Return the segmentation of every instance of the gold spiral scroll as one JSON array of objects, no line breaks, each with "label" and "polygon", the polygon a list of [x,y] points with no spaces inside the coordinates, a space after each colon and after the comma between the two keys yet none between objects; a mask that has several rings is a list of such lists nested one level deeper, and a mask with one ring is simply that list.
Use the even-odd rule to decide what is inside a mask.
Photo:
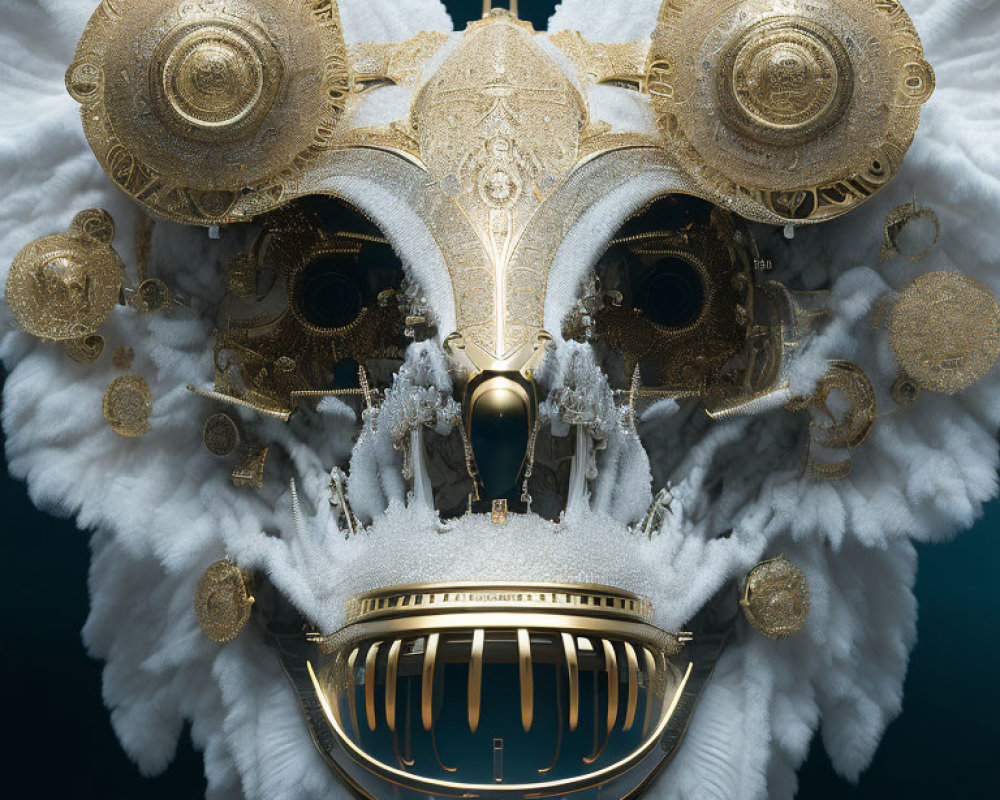
[{"label": "gold spiral scroll", "polygon": [[285,184],[318,152],[327,148],[346,103],[351,81],[336,0],[104,0],[89,22],[65,78],[68,91],[80,104],[85,133],[101,165],[120,187],[156,214],[184,223],[213,224],[250,219],[282,203]]},{"label": "gold spiral scroll", "polygon": [[865,201],[895,175],[917,129],[920,108],[934,89],[934,73],[924,58],[920,40],[907,14],[896,0],[721,0],[709,4],[695,0],[664,0],[647,62],[647,84],[661,133],[686,170],[708,191],[723,197],[746,197],[793,223],[813,222],[837,216]]}]

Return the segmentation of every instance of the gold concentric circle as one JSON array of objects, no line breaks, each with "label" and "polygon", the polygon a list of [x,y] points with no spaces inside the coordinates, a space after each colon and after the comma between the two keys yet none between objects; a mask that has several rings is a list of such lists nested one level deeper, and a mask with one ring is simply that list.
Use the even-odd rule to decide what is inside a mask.
[{"label": "gold concentric circle", "polygon": [[792,145],[807,141],[835,124],[844,114],[853,92],[853,69],[846,50],[833,34],[822,26],[800,19],[780,17],[762,21],[749,27],[728,46],[722,57],[718,78],[720,106],[729,123],[752,139],[767,143]]},{"label": "gold concentric circle", "polygon": [[951,394],[967,389],[984,378],[991,370],[1000,356],[1000,304],[982,283],[958,272],[938,271],[919,276],[904,290],[892,310],[889,331],[889,344],[902,371],[917,387],[934,392]]},{"label": "gold concentric circle", "polygon": [[934,87],[934,73],[923,57],[920,41],[905,11],[896,3],[869,4],[854,0],[724,0],[714,3],[680,0],[662,5],[647,64],[647,83],[659,128],[671,152],[704,190],[719,197],[740,196],[791,222],[812,222],[839,215],[869,198],[896,174],[917,127],[920,104],[928,99]]},{"label": "gold concentric circle", "polygon": [[282,69],[275,47],[255,25],[246,24],[241,28],[226,23],[208,24],[194,23],[180,26],[157,45],[151,70],[152,92],[161,101],[164,118],[191,128],[191,134],[230,136],[235,126],[251,128],[270,112],[280,84]]},{"label": "gold concentric circle", "polygon": [[69,92],[83,105],[82,118],[88,139],[104,169],[123,190],[158,214],[185,223],[206,224],[245,220],[281,205],[288,183],[331,139],[345,107],[350,83],[347,59],[336,3],[319,4],[308,0],[229,0],[224,4],[203,4],[180,0],[119,0],[112,15],[102,6],[91,19],[65,78]]}]

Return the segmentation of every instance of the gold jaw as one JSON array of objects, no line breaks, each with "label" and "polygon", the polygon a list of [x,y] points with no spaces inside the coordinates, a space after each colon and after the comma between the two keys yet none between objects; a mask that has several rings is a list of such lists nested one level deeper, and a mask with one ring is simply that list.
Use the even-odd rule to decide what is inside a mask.
[{"label": "gold jaw", "polygon": [[[470,796],[525,797],[557,793],[590,797],[609,789],[622,798],[640,789],[666,762],[683,735],[696,700],[723,642],[717,635],[695,643],[689,634],[670,634],[653,625],[649,601],[616,588],[597,585],[526,583],[453,583],[392,587],[358,596],[348,603],[348,626],[333,634],[276,639],[285,667],[299,695],[317,745],[330,762],[362,794],[376,798],[391,790],[413,798]],[[503,699],[520,698],[513,709]]]}]

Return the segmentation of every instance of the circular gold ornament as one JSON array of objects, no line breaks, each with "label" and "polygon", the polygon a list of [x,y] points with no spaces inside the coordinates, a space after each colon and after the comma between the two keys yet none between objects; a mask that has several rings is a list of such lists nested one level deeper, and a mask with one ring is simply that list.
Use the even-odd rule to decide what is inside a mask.
[{"label": "circular gold ornament", "polygon": [[81,104],[85,133],[101,164],[119,186],[157,214],[185,223],[208,224],[248,219],[281,204],[285,182],[316,153],[327,146],[345,106],[351,78],[336,3],[316,3],[309,0],[232,0],[194,4],[188,0],[119,0],[111,14],[103,4],[90,20],[66,77],[67,90]]},{"label": "circular gold ornament", "polygon": [[750,26],[728,46],[722,56],[717,89],[721,108],[729,123],[751,139],[775,145],[792,145],[804,143],[831,127],[843,117],[853,93],[853,69],[847,53],[840,41],[826,28],[802,18],[774,17]]},{"label": "circular gold ornament", "polygon": [[249,620],[254,600],[250,593],[249,576],[230,560],[222,560],[214,563],[205,570],[200,579],[194,596],[194,609],[199,625],[205,636],[215,643],[223,644],[232,641],[243,631]]},{"label": "circular gold ornament", "polygon": [[26,332],[38,338],[62,341],[87,340],[109,316],[119,300],[123,276],[123,263],[110,244],[114,231],[113,221],[107,212],[93,209],[78,214],[68,233],[44,237],[29,244],[18,253],[10,269],[6,289],[6,298],[18,325]]},{"label": "circular gold ornament", "polygon": [[647,83],[661,133],[684,168],[708,191],[722,197],[743,196],[791,222],[815,221],[839,215],[867,199],[895,175],[917,127],[920,105],[929,98],[934,86],[934,73],[924,59],[919,38],[902,7],[893,2],[872,4],[854,0],[722,0],[714,3],[682,0],[663,4],[647,64]]},{"label": "circular gold ornament", "polygon": [[808,581],[803,571],[783,557],[778,558],[755,565],[746,578],[741,605],[748,623],[758,633],[776,640],[790,637],[802,630],[806,623],[810,606],[810,598]]},{"label": "circular gold ornament", "polygon": [[168,307],[172,300],[171,294],[168,287],[161,279],[150,278],[141,282],[137,288],[133,304],[141,313],[156,313]]},{"label": "circular gold ornament", "polygon": [[951,394],[967,389],[984,378],[991,370],[1000,356],[1000,304],[980,281],[957,272],[939,271],[921,275],[902,291],[891,312],[889,327],[889,343],[901,370],[919,388],[940,393]]},{"label": "circular gold ornament", "polygon": [[143,436],[151,431],[150,419],[153,411],[152,395],[149,385],[142,377],[135,375],[124,375],[113,380],[106,390],[103,403],[104,416],[108,425],[116,433],[124,437],[135,438]]},{"label": "circular gold ornament", "polygon": [[229,455],[236,449],[240,442],[240,435],[239,428],[236,422],[230,415],[220,411],[207,419],[203,428],[203,441],[207,449],[214,455],[221,457]]},{"label": "circular gold ornament", "polygon": [[888,215],[885,226],[882,258],[895,254],[912,261],[919,261],[928,255],[939,243],[941,235],[940,221],[932,208],[911,202],[899,206]]}]

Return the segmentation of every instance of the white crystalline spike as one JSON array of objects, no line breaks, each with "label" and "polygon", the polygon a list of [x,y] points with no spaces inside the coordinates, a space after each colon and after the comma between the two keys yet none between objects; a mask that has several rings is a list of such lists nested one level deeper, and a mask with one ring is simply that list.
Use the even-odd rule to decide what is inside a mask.
[{"label": "white crystalline spike", "polygon": [[433,509],[434,505],[433,489],[427,468],[427,463],[423,437],[423,427],[418,427],[410,431],[410,442],[413,477],[413,502]]},{"label": "white crystalline spike", "polygon": [[292,508],[292,515],[296,533],[300,538],[305,536],[306,526],[295,479],[293,477],[290,481],[291,502]]},{"label": "white crystalline spike", "polygon": [[579,518],[589,510],[589,504],[587,486],[587,474],[593,450],[593,441],[583,425],[578,425],[574,428],[576,432],[576,448],[571,467],[568,497],[565,516],[565,520],[574,520]]}]

